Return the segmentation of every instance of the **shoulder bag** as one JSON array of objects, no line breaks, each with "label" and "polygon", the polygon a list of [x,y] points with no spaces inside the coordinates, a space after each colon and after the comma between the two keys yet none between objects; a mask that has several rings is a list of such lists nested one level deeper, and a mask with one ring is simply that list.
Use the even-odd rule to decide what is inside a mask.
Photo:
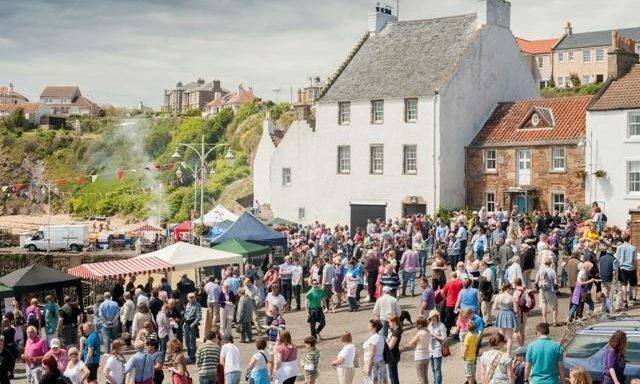
[{"label": "shoulder bag", "polygon": [[504,354],[503,352],[498,351],[492,362],[489,370],[487,374],[483,379],[482,384],[489,384],[491,381],[496,370],[500,360]]}]

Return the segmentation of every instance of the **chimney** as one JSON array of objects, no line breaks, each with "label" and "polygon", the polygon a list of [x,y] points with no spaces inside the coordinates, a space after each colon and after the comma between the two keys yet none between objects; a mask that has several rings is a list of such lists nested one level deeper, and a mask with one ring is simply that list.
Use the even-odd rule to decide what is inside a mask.
[{"label": "chimney", "polygon": [[250,87],[249,86],[248,91],[250,94],[253,94],[253,89],[254,88]]},{"label": "chimney", "polygon": [[263,132],[266,131],[270,134],[268,135],[273,135],[275,132],[275,128],[273,122],[271,118],[271,112],[267,110],[263,124]]},{"label": "chimney", "polygon": [[299,121],[308,121],[310,120],[311,112],[311,107],[309,104],[303,103],[296,103],[294,106],[294,120]]},{"label": "chimney", "polygon": [[397,16],[393,15],[390,7],[386,6],[381,6],[380,3],[377,3],[374,12],[369,13],[368,17],[369,31],[372,35],[374,35],[382,30],[388,22],[393,22],[397,21]]},{"label": "chimney", "polygon": [[205,80],[202,78],[198,78],[197,80],[197,84],[200,85],[201,85],[205,84]]},{"label": "chimney", "polygon": [[239,84],[237,88],[237,95],[240,95],[244,89],[242,85],[243,84]]},{"label": "chimney", "polygon": [[303,90],[299,88],[297,94],[297,102],[300,103],[304,103],[303,96]]},{"label": "chimney", "polygon": [[214,99],[216,100],[220,100],[222,97],[222,92],[218,91],[216,91],[214,95]]},{"label": "chimney", "polygon": [[480,28],[486,25],[490,25],[502,27],[510,29],[510,2],[503,0],[478,0],[477,23],[477,28]]},{"label": "chimney", "polygon": [[142,113],[144,110],[143,106],[144,108],[144,106],[142,101],[140,101],[139,104],[139,109]]},{"label": "chimney", "polygon": [[572,35],[572,31],[573,33],[571,22],[567,21],[567,22],[564,28],[564,34],[565,36],[570,35]]},{"label": "chimney", "polygon": [[216,91],[221,91],[220,80],[214,80],[212,81],[213,85],[213,90]]},{"label": "chimney", "polygon": [[638,63],[639,57],[635,52],[635,47],[636,43],[633,39],[621,37],[617,31],[612,31],[611,46],[607,52],[608,56],[607,70],[609,79],[615,79],[622,76],[637,63]]},{"label": "chimney", "polygon": [[13,83],[9,83],[9,93],[10,95],[14,93],[14,87]]}]

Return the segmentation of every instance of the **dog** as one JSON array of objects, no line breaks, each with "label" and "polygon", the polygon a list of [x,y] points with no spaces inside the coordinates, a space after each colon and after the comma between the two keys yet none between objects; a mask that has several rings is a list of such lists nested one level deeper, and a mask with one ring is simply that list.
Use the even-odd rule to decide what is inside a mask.
[{"label": "dog", "polygon": [[405,319],[406,320],[411,324],[413,324],[410,313],[408,311],[404,310],[402,310],[400,315],[399,318],[401,324],[404,324]]}]

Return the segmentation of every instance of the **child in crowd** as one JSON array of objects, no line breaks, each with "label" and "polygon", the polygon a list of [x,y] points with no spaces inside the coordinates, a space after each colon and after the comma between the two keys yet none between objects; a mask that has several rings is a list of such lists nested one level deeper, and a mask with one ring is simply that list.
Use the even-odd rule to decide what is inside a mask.
[{"label": "child in crowd", "polygon": [[347,293],[347,297],[350,308],[349,307],[349,312],[354,312],[358,310],[359,306],[357,299],[358,278],[351,275],[347,275],[346,279]]},{"label": "child in crowd", "polygon": [[272,319],[271,323],[267,327],[268,342],[269,364],[268,370],[272,376],[275,372],[274,365],[275,347],[280,335],[280,332],[286,328],[286,324],[284,319],[280,313],[277,306],[272,306],[269,314]]},{"label": "child in crowd", "polygon": [[613,310],[613,306],[610,299],[603,293],[605,292],[599,292],[596,296],[596,301],[599,305],[595,310],[595,314],[601,319],[606,319],[614,314]]},{"label": "child in crowd", "polygon": [[465,308],[460,312],[456,322],[456,325],[458,332],[460,342],[464,342],[465,338],[468,328],[470,316],[469,311],[465,310],[468,308]]},{"label": "child in crowd", "polygon": [[565,254],[564,256],[562,256],[561,270],[560,285],[562,288],[566,288],[568,280],[567,263],[568,258]]},{"label": "child in crowd", "polygon": [[315,384],[316,381],[319,375],[318,369],[320,356],[320,352],[316,347],[316,338],[312,336],[308,336],[303,340],[308,350],[306,354],[303,359],[304,379],[305,377],[304,384]]},{"label": "child in crowd", "polygon": [[476,353],[478,345],[478,337],[475,333],[476,328],[474,322],[468,322],[466,328],[466,332],[461,350],[463,359],[465,376],[469,384],[475,384],[476,364],[477,355]]},{"label": "child in crowd", "polygon": [[513,353],[515,358],[513,365],[515,377],[515,384],[524,384],[525,376],[525,361],[526,347],[521,347],[516,349]]}]

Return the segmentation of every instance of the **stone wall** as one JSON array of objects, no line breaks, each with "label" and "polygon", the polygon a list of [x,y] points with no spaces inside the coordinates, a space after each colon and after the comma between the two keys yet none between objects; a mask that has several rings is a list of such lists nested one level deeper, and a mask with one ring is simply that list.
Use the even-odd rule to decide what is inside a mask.
[{"label": "stone wall", "polygon": [[584,181],[577,178],[576,173],[577,169],[584,169],[584,153],[582,148],[572,145],[566,147],[566,172],[557,172],[551,171],[551,146],[521,147],[511,147],[497,148],[497,168],[495,173],[487,173],[484,169],[484,148],[468,148],[466,159],[466,178],[467,206],[476,209],[485,205],[485,192],[494,192],[496,197],[496,205],[501,207],[505,204],[509,204],[507,189],[517,187],[517,149],[531,149],[531,185],[535,190],[537,198],[536,209],[551,210],[551,193],[564,192],[566,202],[580,203],[584,201],[585,192]]}]

